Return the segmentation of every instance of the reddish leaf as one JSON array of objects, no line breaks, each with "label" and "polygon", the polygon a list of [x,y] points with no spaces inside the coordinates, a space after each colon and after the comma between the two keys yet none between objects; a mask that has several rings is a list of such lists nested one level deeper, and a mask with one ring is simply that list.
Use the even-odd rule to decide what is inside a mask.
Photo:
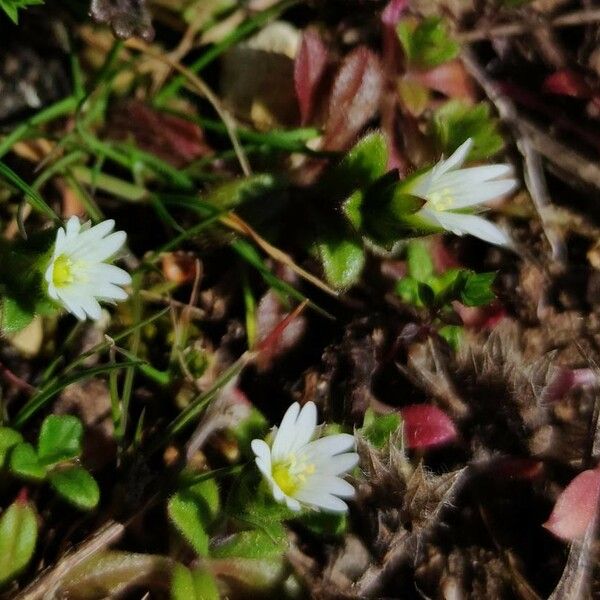
[{"label": "reddish leaf", "polygon": [[379,105],[383,84],[383,77],[381,67],[377,56],[366,47],[360,46],[346,56],[336,75],[329,101],[329,114],[326,126],[324,147],[329,150],[341,150],[346,148],[354,139],[361,130],[375,115]]},{"label": "reddish leaf", "polygon": [[579,98],[590,98],[593,94],[592,90],[585,80],[582,74],[572,70],[564,69],[556,72],[546,78],[543,84],[543,91],[554,94]]},{"label": "reddish leaf", "polygon": [[317,32],[311,29],[304,31],[299,50],[296,56],[294,67],[294,82],[300,110],[302,124],[306,123],[312,114],[316,90],[324,72],[328,61],[328,51]]},{"label": "reddish leaf", "polygon": [[112,138],[122,140],[133,138],[136,144],[140,149],[153,154],[176,167],[183,167],[193,160],[210,153],[212,149],[205,143],[202,131],[198,126],[184,119],[158,111],[137,100],[131,100],[116,107],[110,116],[107,135]]},{"label": "reddish leaf", "polygon": [[507,315],[505,308],[498,302],[494,302],[488,306],[478,307],[468,307],[458,302],[454,302],[453,305],[465,326],[477,330],[490,330],[497,326],[499,322],[503,320]]},{"label": "reddish leaf", "polygon": [[545,403],[553,403],[562,400],[570,390],[580,387],[588,387],[596,384],[597,380],[596,376],[592,369],[571,369],[559,367],[554,370],[551,380],[542,392],[542,401]]},{"label": "reddish leaf", "polygon": [[408,0],[391,0],[386,6],[382,13],[381,18],[383,24],[395,28],[401,17],[408,7]]},{"label": "reddish leaf", "polygon": [[404,424],[404,437],[405,443],[408,448],[417,448],[421,449],[446,444],[454,441],[457,437],[457,431],[455,426],[451,419],[441,410],[435,406],[431,405],[418,404],[405,407],[400,410]]},{"label": "reddish leaf", "polygon": [[570,541],[583,537],[588,526],[596,516],[598,501],[600,494],[600,469],[584,471],[572,480],[559,496],[549,518],[543,526],[555,535],[565,540]]},{"label": "reddish leaf", "polygon": [[300,314],[306,305],[302,304],[289,314],[275,294],[270,291],[265,294],[259,303],[257,314],[257,321],[259,341],[257,345],[258,355],[256,360],[259,370],[263,371],[269,368],[275,358],[294,347],[305,332],[306,328],[306,318]]},{"label": "reddish leaf", "polygon": [[475,101],[475,91],[471,80],[461,61],[457,60],[444,63],[437,67],[424,71],[411,71],[409,76],[428,88],[441,93],[451,98],[459,98]]}]

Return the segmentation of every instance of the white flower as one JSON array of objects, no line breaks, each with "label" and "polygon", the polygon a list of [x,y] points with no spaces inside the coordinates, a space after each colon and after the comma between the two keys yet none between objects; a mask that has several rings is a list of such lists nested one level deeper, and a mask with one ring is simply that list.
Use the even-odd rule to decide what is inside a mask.
[{"label": "white flower", "polygon": [[314,402],[308,402],[300,409],[299,403],[294,403],[288,408],[276,433],[271,448],[265,441],[257,439],[252,441],[252,449],[256,456],[255,462],[268,483],[275,500],[288,506],[291,510],[299,511],[302,505],[315,509],[341,513],[348,510],[347,504],[340,498],[350,498],[354,496],[354,487],[339,476],[354,468],[358,462],[358,453],[346,451],[353,449],[355,444],[353,436],[348,434],[334,434],[312,441],[317,425],[317,411]]},{"label": "white flower", "polygon": [[519,183],[513,177],[512,166],[505,164],[496,164],[460,169],[474,142],[469,138],[447,160],[442,160],[428,171],[411,181],[406,191],[427,201],[417,215],[432,223],[458,235],[469,234],[491,243],[501,245],[511,245],[510,238],[497,226],[481,217],[456,211],[475,206],[503,196],[514,190]]},{"label": "white flower", "polygon": [[82,227],[77,217],[73,216],[68,220],[66,227],[58,229],[52,256],[45,273],[49,296],[60,303],[80,320],[85,320],[88,316],[96,321],[101,316],[101,310],[98,300],[114,301],[127,299],[127,294],[120,286],[131,284],[131,277],[126,271],[106,262],[122,247],[126,240],[126,233],[122,231],[111,233],[116,223],[112,220],[106,220],[92,227]]}]

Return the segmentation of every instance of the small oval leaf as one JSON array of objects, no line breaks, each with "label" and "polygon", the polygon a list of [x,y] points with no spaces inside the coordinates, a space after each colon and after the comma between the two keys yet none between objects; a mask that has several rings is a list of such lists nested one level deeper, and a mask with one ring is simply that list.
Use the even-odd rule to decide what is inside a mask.
[{"label": "small oval leaf", "polygon": [[42,424],[38,442],[38,456],[41,463],[45,465],[51,465],[63,461],[72,459],[78,457],[81,453],[81,441],[83,434],[83,428],[81,422],[77,417],[70,415],[51,415],[46,418]]},{"label": "small oval leaf", "polygon": [[0,516],[0,586],[14,579],[28,565],[35,549],[37,537],[37,520],[35,511],[30,503],[19,498]]},{"label": "small oval leaf", "polygon": [[98,504],[100,496],[100,492],[97,484],[93,477],[82,467],[74,467],[62,470],[58,470],[51,472],[49,476],[50,484],[59,495],[68,502],[77,507],[84,510],[89,510],[94,508]]},{"label": "small oval leaf", "polygon": [[19,443],[14,447],[10,453],[9,463],[11,472],[15,475],[26,479],[30,479],[36,481],[40,481],[44,479],[46,475],[46,468],[40,464],[35,450],[31,444],[27,443]]},{"label": "small oval leaf", "polygon": [[555,535],[565,540],[570,541],[583,537],[588,526],[594,518],[597,512],[598,501],[600,497],[600,469],[586,470],[573,479],[560,495],[557,500],[550,516],[543,526]]},{"label": "small oval leaf", "polygon": [[411,448],[426,448],[449,443],[456,439],[457,435],[457,431],[455,426],[451,419],[441,410],[435,406],[422,404],[420,405],[412,405],[399,409],[404,423],[404,439],[406,447]]}]

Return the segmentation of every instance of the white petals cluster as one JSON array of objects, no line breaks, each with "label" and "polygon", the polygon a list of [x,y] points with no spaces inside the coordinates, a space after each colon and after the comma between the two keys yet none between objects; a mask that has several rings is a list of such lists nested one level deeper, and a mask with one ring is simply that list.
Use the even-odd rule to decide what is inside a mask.
[{"label": "white petals cluster", "polygon": [[121,286],[131,283],[131,277],[126,271],[106,262],[120,250],[126,241],[126,233],[122,231],[112,232],[115,224],[114,220],[106,220],[92,227],[82,226],[78,218],[73,216],[68,221],[65,227],[58,229],[52,256],[45,272],[49,296],[82,321],[88,317],[95,320],[99,319],[101,315],[99,300],[108,301],[123,300],[127,298],[127,293]]},{"label": "white petals cluster", "polygon": [[349,506],[341,499],[354,497],[354,487],[340,477],[358,464],[358,453],[347,451],[355,448],[354,436],[347,434],[334,434],[311,441],[317,428],[317,410],[314,402],[308,402],[301,409],[298,403],[292,404],[286,412],[279,427],[275,433],[271,448],[265,441],[258,439],[252,440],[252,449],[256,456],[255,462],[267,482],[276,501],[284,503],[293,511],[299,511],[303,505],[313,509],[341,513],[346,512]]},{"label": "white petals cluster", "polygon": [[517,188],[518,182],[513,176],[512,166],[505,164],[496,164],[467,168],[460,168],[465,161],[474,141],[469,138],[447,160],[441,160],[431,169],[414,180],[407,191],[427,201],[417,214],[433,224],[458,235],[469,234],[493,244],[509,246],[511,242],[507,234],[494,224],[479,216],[457,211],[470,208],[506,195]]}]

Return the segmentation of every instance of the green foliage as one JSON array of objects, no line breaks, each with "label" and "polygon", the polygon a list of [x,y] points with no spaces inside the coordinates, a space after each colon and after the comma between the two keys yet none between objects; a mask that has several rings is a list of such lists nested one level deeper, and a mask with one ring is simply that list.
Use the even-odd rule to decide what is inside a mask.
[{"label": "green foliage", "polygon": [[346,198],[357,189],[365,188],[384,175],[386,171],[388,158],[387,145],[384,137],[381,132],[375,131],[361,138],[355,145],[344,157],[338,165],[325,176],[323,186],[325,190],[330,190],[341,197]]},{"label": "green foliage", "polygon": [[12,450],[10,454],[10,470],[16,476],[27,480],[42,481],[45,479],[47,472],[45,467],[41,464],[34,447],[28,443],[18,443]]},{"label": "green foliage", "polygon": [[49,415],[44,421],[41,428],[38,440],[38,456],[42,464],[47,465],[52,465],[57,463],[75,458],[81,454],[81,442],[83,434],[83,428],[80,420],[76,417],[69,415]]},{"label": "green foliage", "polygon": [[252,440],[264,437],[268,427],[268,422],[262,413],[254,407],[252,407],[249,416],[236,426],[232,433],[233,433],[243,454],[249,453]]},{"label": "green foliage", "polygon": [[434,275],[433,266],[425,245],[419,241],[413,241],[408,244],[407,251],[407,258],[408,274],[396,283],[396,293],[406,302],[420,308],[426,307],[438,311],[448,307],[452,302],[457,300],[468,306],[483,306],[489,304],[495,297],[492,288],[496,273],[476,273],[467,269],[451,269],[440,275]]},{"label": "green foliage", "polygon": [[438,334],[445,340],[454,351],[456,351],[459,349],[464,333],[463,328],[457,325],[450,325],[450,324],[442,327],[438,330]]},{"label": "green foliage", "polygon": [[17,445],[19,443],[23,441],[22,435],[17,431],[8,427],[0,427],[0,470],[4,467],[6,459],[10,449]]},{"label": "green foliage", "polygon": [[230,210],[241,205],[261,197],[267,192],[272,190],[279,185],[278,181],[273,175],[267,174],[256,174],[247,177],[220,184],[211,190],[203,200],[210,205],[222,210]]},{"label": "green foliage", "polygon": [[100,498],[100,492],[97,484],[93,477],[82,467],[70,467],[65,469],[59,468],[49,473],[49,480],[52,487],[62,498],[78,508],[85,510],[93,509],[98,503]]},{"label": "green foliage", "polygon": [[389,440],[391,436],[400,430],[402,422],[401,416],[397,413],[381,414],[377,414],[369,407],[365,412],[363,423],[361,430],[362,435],[376,448],[383,448]]},{"label": "green foliage", "polygon": [[29,502],[19,498],[4,511],[0,517],[0,587],[14,579],[25,569],[32,557],[36,545],[38,530],[35,510]]},{"label": "green foliage", "polygon": [[460,50],[459,45],[451,39],[444,21],[438,17],[429,17],[417,24],[413,19],[404,19],[397,24],[397,33],[406,55],[409,64],[418,68],[432,68],[457,57]]},{"label": "green foliage", "polygon": [[345,238],[332,231],[329,237],[318,244],[318,248],[325,273],[328,282],[339,290],[347,289],[358,282],[365,263],[365,254],[362,240],[351,233]]},{"label": "green foliage", "polygon": [[348,519],[346,514],[340,513],[332,513],[316,511],[308,511],[301,514],[297,519],[310,531],[321,538],[326,537],[336,537],[344,535],[348,528]]},{"label": "green foliage", "polygon": [[43,4],[44,0],[0,0],[0,7],[15,24],[18,24],[18,11],[27,7],[30,6]]},{"label": "green foliage", "polygon": [[242,531],[235,534],[229,538],[222,544],[216,547],[210,555],[214,558],[229,558],[264,559],[281,558],[287,547],[287,540],[285,535],[275,537],[264,531],[255,529]]},{"label": "green foliage", "polygon": [[472,106],[458,100],[451,100],[436,111],[431,122],[432,132],[437,141],[440,151],[447,155],[451,154],[464,142],[470,137],[474,141],[467,160],[479,160],[491,157],[503,148],[503,140],[498,130],[497,121],[491,117],[489,105],[484,102]]},{"label": "green foliage", "polygon": [[218,487],[214,479],[206,479],[187,488],[178,491],[171,497],[168,503],[168,514],[171,521],[179,532],[194,549],[198,555],[204,557],[208,555],[209,537],[207,530],[218,514],[220,509],[220,503]]},{"label": "green foliage", "polygon": [[58,495],[71,504],[83,510],[93,509],[98,503],[100,495],[98,485],[92,476],[82,467],[73,465],[72,462],[80,456],[82,451],[81,442],[83,434],[83,428],[79,419],[71,415],[49,415],[42,423],[37,443],[37,449],[32,445],[23,441],[19,433],[9,428],[0,428],[0,458],[13,476],[32,482],[43,482],[47,480]]},{"label": "green foliage", "polygon": [[13,242],[0,241],[0,333],[11,334],[16,332],[28,325],[37,314],[49,314],[56,309],[46,294],[43,273],[48,253],[55,237],[46,233],[37,236],[33,236],[27,241],[20,240]]},{"label": "green foliage", "polygon": [[172,600],[219,600],[220,596],[215,579],[209,572],[203,569],[197,569],[192,571],[180,564],[174,566],[171,582],[170,593]]}]

